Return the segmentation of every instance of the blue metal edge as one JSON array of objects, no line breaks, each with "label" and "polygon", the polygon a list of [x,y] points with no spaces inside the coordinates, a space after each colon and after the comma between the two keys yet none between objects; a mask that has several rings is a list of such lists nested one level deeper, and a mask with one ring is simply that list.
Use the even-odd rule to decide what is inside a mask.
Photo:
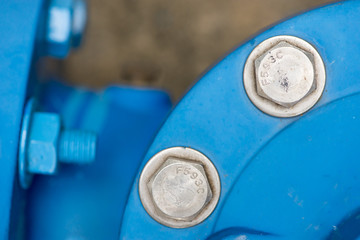
[{"label": "blue metal edge", "polygon": [[42,11],[43,1],[39,0],[29,1],[25,0],[17,1],[13,1],[1,0],[0,5],[1,10],[0,19],[1,24],[0,31],[2,36],[0,39],[0,63],[1,67],[0,76],[1,81],[0,96],[0,118],[3,122],[0,126],[0,160],[2,164],[0,171],[0,184],[1,188],[0,207],[0,239],[6,239],[21,236],[21,232],[23,219],[23,211],[24,207],[23,192],[19,188],[17,177],[17,158],[19,138],[19,133],[24,104],[28,91],[28,80],[33,59],[35,40],[37,33],[38,20]]}]

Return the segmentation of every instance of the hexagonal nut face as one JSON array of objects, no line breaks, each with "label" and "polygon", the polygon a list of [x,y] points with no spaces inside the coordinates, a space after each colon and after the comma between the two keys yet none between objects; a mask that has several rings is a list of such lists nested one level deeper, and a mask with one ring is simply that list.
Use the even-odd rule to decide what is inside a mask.
[{"label": "hexagonal nut face", "polygon": [[147,185],[158,214],[162,215],[169,218],[185,221],[190,221],[196,217],[212,198],[212,193],[206,174],[202,165],[195,162],[173,157],[169,157],[160,167],[151,178]]},{"label": "hexagonal nut face", "polygon": [[57,147],[61,124],[60,122],[60,118],[57,114],[43,113],[34,113],[32,120],[27,153],[27,171],[32,173],[45,174],[52,174],[56,172],[57,168]]},{"label": "hexagonal nut face", "polygon": [[314,56],[310,53],[284,41],[283,40],[269,50],[265,52],[259,57],[255,61],[256,88],[258,95],[286,108],[292,107],[316,89],[315,73],[314,68]]}]

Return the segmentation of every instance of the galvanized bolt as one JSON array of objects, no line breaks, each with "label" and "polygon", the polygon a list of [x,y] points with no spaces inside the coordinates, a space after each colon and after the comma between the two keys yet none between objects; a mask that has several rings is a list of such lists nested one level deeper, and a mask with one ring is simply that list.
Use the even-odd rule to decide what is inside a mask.
[{"label": "galvanized bolt", "polygon": [[183,228],[193,226],[201,222],[209,216],[216,206],[220,195],[220,182],[218,174],[215,167],[207,157],[200,153],[192,149],[188,148],[175,147],[164,150],[155,155],[148,163],[141,174],[139,188],[141,201],[149,214],[157,221],[167,226],[177,228]]},{"label": "galvanized bolt", "polygon": [[45,174],[50,175],[56,173],[60,163],[69,163],[82,164],[94,162],[96,155],[96,135],[90,132],[78,130],[62,130],[60,117],[58,114],[50,113],[33,112],[33,99],[26,106],[21,132],[21,138],[19,150],[19,171],[20,183],[24,189],[29,187],[31,183],[33,174]]},{"label": "galvanized bolt", "polygon": [[150,191],[155,205],[160,210],[160,214],[164,214],[173,219],[186,220],[190,220],[194,218],[205,205],[209,202],[212,197],[212,193],[204,169],[201,164],[199,164],[181,159],[169,158],[160,168],[157,173],[153,176],[148,185]]},{"label": "galvanized bolt", "polygon": [[284,107],[289,108],[293,106],[313,91],[315,90],[316,86],[314,78],[314,71],[313,60],[314,58],[312,54],[301,49],[286,42],[280,42],[255,60],[256,80],[257,93],[261,96],[270,100]]},{"label": "galvanized bolt", "polygon": [[262,111],[270,115],[277,117],[292,117],[300,115],[312,108],[321,97],[325,87],[326,79],[326,70],[321,56],[314,46],[303,39],[293,36],[281,35],[266,39],[254,47],[253,51],[249,55],[244,66],[243,77],[244,87],[249,98],[254,105]]}]

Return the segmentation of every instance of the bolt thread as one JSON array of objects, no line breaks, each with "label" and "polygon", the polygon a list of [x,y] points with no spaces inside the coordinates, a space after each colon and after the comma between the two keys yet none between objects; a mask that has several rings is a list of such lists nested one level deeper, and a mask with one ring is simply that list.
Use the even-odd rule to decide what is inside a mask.
[{"label": "bolt thread", "polygon": [[65,163],[74,163],[81,164],[90,163],[95,160],[96,152],[96,143],[97,139],[96,135],[90,132],[78,130],[63,130],[60,135],[58,146],[58,161]]}]

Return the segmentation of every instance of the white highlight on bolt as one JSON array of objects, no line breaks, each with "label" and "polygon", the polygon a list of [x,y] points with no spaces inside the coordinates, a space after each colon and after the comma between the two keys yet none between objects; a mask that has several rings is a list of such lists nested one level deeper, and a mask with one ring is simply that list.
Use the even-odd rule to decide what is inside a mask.
[{"label": "white highlight on bolt", "polygon": [[48,39],[54,42],[58,42],[60,43],[66,41],[71,33],[71,25],[72,27],[71,19],[71,15],[69,10],[65,8],[55,7],[54,7],[50,9],[49,18],[49,30]]}]

